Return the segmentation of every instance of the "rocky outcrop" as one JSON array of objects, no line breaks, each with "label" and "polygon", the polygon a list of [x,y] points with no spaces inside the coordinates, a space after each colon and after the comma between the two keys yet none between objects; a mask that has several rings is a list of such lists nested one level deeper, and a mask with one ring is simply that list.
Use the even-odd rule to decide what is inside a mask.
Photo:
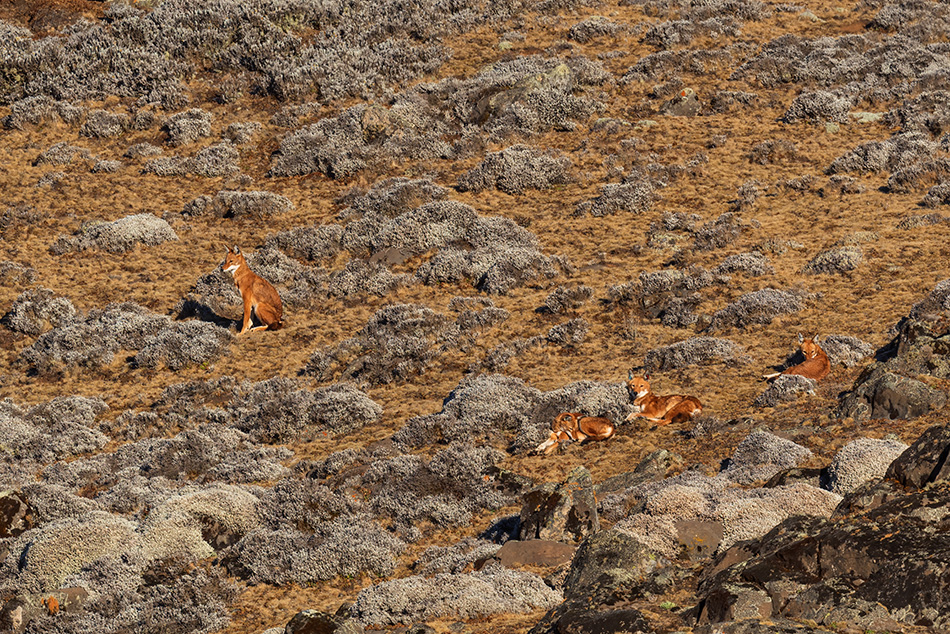
[{"label": "rocky outcrop", "polygon": [[20,595],[11,599],[4,604],[0,610],[0,631],[10,631],[18,633],[24,631],[31,621],[42,615],[54,615],[59,613],[72,614],[80,612],[88,600],[89,594],[85,588],[79,587],[66,587],[51,592],[39,594]]},{"label": "rocky outcrop", "polygon": [[353,619],[348,619],[338,615],[332,615],[313,609],[307,609],[296,614],[286,626],[283,631],[287,634],[362,634],[365,628]]},{"label": "rocky outcrop", "polygon": [[923,321],[916,319],[906,319],[899,326],[900,330],[894,342],[896,363],[891,363],[907,374],[924,374],[941,378],[950,378],[950,332],[946,332],[946,320]]},{"label": "rocky outcrop", "polygon": [[950,490],[947,456],[950,445],[950,427],[933,427],[891,464],[885,481],[872,481],[851,491],[832,518],[792,516],[759,540],[740,543],[720,555],[706,572],[699,585],[699,602],[690,615],[698,624],[711,624],[749,618],[811,620],[823,625],[842,624],[864,629],[895,629],[911,625],[945,629],[950,627],[950,594],[940,591],[950,580]]},{"label": "rocky outcrop", "polygon": [[587,632],[650,631],[649,623],[642,613],[632,608],[614,606],[652,594],[661,593],[672,584],[668,560],[655,554],[635,539],[618,531],[610,530],[595,534],[583,542],[576,553],[564,582],[564,603],[549,611],[529,634],[551,634],[563,632]]},{"label": "rocky outcrop", "polygon": [[842,397],[837,412],[838,418],[853,418],[858,420],[873,419],[905,419],[914,418],[943,407],[946,403],[946,395],[942,392],[932,389],[923,382],[896,374],[887,370],[887,365],[882,365],[861,376],[851,391]]},{"label": "rocky outcrop", "polygon": [[886,473],[885,477],[896,481],[906,487],[922,488],[931,483],[950,479],[950,465],[947,458],[950,453],[950,426],[934,426],[927,430],[915,443],[892,462]]},{"label": "rocky outcrop", "polygon": [[34,512],[25,496],[19,491],[8,490],[0,492],[0,539],[5,538],[15,537],[32,528]]},{"label": "rocky outcrop", "polygon": [[521,540],[540,539],[559,541],[577,541],[599,530],[599,519],[591,474],[585,467],[579,467],[570,472],[565,482],[556,485],[548,483],[530,491],[525,495],[520,517],[520,527],[519,534]]},{"label": "rocky outcrop", "polygon": [[912,377],[923,375],[939,378],[950,378],[950,330],[948,326],[950,314],[950,279],[938,283],[928,296],[913,306],[910,313],[897,324],[897,335],[886,348],[879,351],[879,357],[887,358],[865,371],[858,379],[851,391],[842,396],[836,414],[839,418],[872,419],[880,418],[897,419],[913,418],[946,405],[946,394]]}]

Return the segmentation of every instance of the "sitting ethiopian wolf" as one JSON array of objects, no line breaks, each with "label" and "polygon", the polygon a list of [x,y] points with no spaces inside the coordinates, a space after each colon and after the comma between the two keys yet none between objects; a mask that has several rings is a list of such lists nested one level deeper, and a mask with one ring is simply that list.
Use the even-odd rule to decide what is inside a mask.
[{"label": "sitting ethiopian wolf", "polygon": [[[271,284],[251,270],[239,248],[236,245],[233,249],[229,247],[225,260],[221,266],[222,270],[231,273],[242,297],[243,303],[243,323],[239,334],[243,334],[249,330],[267,329],[276,330],[282,327],[282,305],[278,292]],[[251,328],[251,317],[252,311],[261,325]]]},{"label": "sitting ethiopian wolf", "polygon": [[780,372],[764,375],[763,378],[767,380],[773,379],[781,375],[799,375],[817,381],[822,379],[828,375],[831,368],[830,361],[824,350],[820,347],[818,334],[811,338],[806,338],[799,332],[798,337],[801,351],[805,358],[803,362],[788,368]]},{"label": "sitting ethiopian wolf", "polygon": [[586,416],[579,413],[563,413],[558,415],[552,424],[552,430],[547,440],[539,445],[535,450],[536,453],[549,454],[556,450],[560,442],[568,439],[573,441],[594,440],[606,440],[615,434],[615,427],[607,418]]},{"label": "sitting ethiopian wolf", "polygon": [[674,395],[658,396],[652,392],[648,380],[650,375],[638,376],[633,376],[631,372],[628,376],[627,387],[636,410],[628,416],[626,420],[630,421],[640,417],[644,418],[659,425],[666,425],[672,422],[688,421],[700,413],[704,407],[696,397],[685,395]]}]

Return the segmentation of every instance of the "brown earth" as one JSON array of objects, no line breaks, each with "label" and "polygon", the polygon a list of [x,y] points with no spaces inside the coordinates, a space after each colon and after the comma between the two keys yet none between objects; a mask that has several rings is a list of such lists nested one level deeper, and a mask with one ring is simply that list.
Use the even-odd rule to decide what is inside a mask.
[{"label": "brown earth", "polygon": [[[603,115],[635,122],[630,135],[608,136],[591,131],[588,125],[531,139],[532,145],[559,149],[573,160],[574,183],[515,196],[493,190],[449,195],[486,215],[508,216],[537,234],[547,254],[566,254],[578,268],[577,274],[531,285],[491,299],[513,316],[481,337],[472,349],[445,354],[433,369],[404,383],[368,389],[368,395],[385,408],[381,421],[351,437],[291,445],[297,461],[386,438],[413,416],[439,411],[442,400],[465,375],[467,365],[503,341],[540,334],[566,318],[534,312],[556,285],[578,281],[594,289],[594,299],[572,313],[592,324],[585,342],[571,349],[542,345],[515,358],[504,372],[545,391],[582,379],[620,381],[652,349],[694,336],[605,306],[608,287],[669,266],[673,251],[645,247],[647,228],[665,212],[699,213],[706,222],[729,210],[740,185],[756,179],[763,187],[809,174],[826,183],[825,168],[837,157],[868,140],[887,138],[893,132],[879,123],[848,123],[833,131],[811,124],[778,121],[800,89],[793,85],[772,89],[729,80],[730,67],[699,77],[685,76],[702,100],[721,89],[756,92],[760,97],[754,109],[696,117],[663,116],[643,85],[613,86]],[[775,410],[753,410],[750,402],[765,388],[759,376],[794,351],[796,332],[852,335],[879,347],[891,339],[891,326],[948,274],[950,223],[901,232],[894,227],[901,219],[920,212],[920,194],[883,193],[887,174],[855,175],[865,191],[843,197],[771,189],[740,216],[747,229],[727,248],[704,252],[687,250],[675,264],[714,267],[728,254],[747,252],[771,239],[795,239],[805,247],[769,255],[776,273],[758,278],[739,275],[703,312],[719,309],[742,294],[762,287],[800,288],[816,295],[807,309],[761,327],[718,334],[744,345],[754,361],[737,367],[693,366],[655,376],[655,391],[696,393],[721,424],[719,432],[688,439],[685,426],[623,425],[611,441],[574,447],[552,457],[511,456],[503,466],[541,480],[558,481],[577,465],[588,466],[596,483],[633,468],[647,453],[662,447],[683,455],[685,465],[701,463],[713,470],[755,426],[790,434],[814,452],[813,466],[826,465],[839,448],[855,437],[893,434],[909,444],[941,414],[910,421],[840,422],[829,417],[839,393],[849,388],[861,369],[835,368],[816,394]],[[187,201],[234,186],[227,178],[161,178],[128,165],[115,174],[91,174],[83,161],[62,168],[32,165],[39,153],[59,141],[86,148],[101,159],[117,159],[134,142],[162,143],[155,130],[129,133],[114,141],[79,137],[76,127],[58,124],[0,134],[0,183],[6,207],[28,206],[39,220],[3,223],[0,257],[35,268],[38,283],[71,300],[81,311],[126,299],[167,314],[197,279],[222,262],[225,242],[252,250],[273,233],[299,226],[335,222],[341,194],[389,176],[426,176],[447,188],[481,160],[406,162],[340,182],[318,175],[288,178],[264,177],[282,130],[269,121],[280,105],[271,99],[247,97],[227,106],[210,101],[214,78],[198,78],[191,87],[192,105],[213,112],[216,130],[236,121],[259,121],[263,127],[257,152],[242,152],[241,169],[257,187],[285,196],[297,207],[290,213],[264,219],[173,219],[180,241],[123,255],[89,252],[58,256],[48,250],[58,235],[75,233],[82,221],[146,212],[175,218]],[[0,341],[0,396],[31,405],[66,393],[102,397],[114,417],[128,408],[146,408],[169,384],[228,375],[254,381],[297,374],[314,350],[352,336],[378,308],[391,303],[420,303],[444,313],[451,297],[479,294],[464,284],[439,287],[416,285],[357,302],[328,301],[312,312],[285,312],[285,329],[241,336],[226,357],[208,367],[169,371],[130,370],[121,356],[105,371],[30,377],[16,363],[17,354],[35,340],[3,332]],[[684,163],[701,151],[709,157],[699,177],[682,179],[660,192],[662,198],[648,214],[574,217],[575,204],[595,197],[608,178],[607,156],[627,152],[619,143],[622,136],[642,138],[641,153],[655,153],[662,164]],[[524,40],[509,51],[498,50],[502,30],[486,29],[446,43],[456,55],[436,76],[468,76],[494,60],[539,51],[564,38],[568,27],[594,13],[631,26],[654,21],[639,9],[610,0],[600,7],[572,11],[557,22],[523,15]],[[374,579],[363,578],[297,587],[249,586],[239,598],[228,634],[251,632],[285,624],[298,610],[313,607],[333,612]],[[874,10],[800,1],[816,18],[776,11],[770,18],[746,23],[739,37],[693,44],[697,49],[742,41],[755,48],[785,32],[812,37],[862,32]],[[45,34],[77,19],[101,16],[102,3],[79,0],[39,0],[0,4],[0,18]],[[864,245],[865,263],[843,275],[803,275],[802,268],[812,257],[860,232],[872,232],[880,237]],[[573,48],[591,58],[608,51],[619,53],[602,61],[616,77],[652,51],[635,32]],[[466,632],[525,632],[541,613],[468,621]],[[750,148],[768,139],[794,142],[795,152],[776,163],[762,165],[749,161]],[[404,556],[406,566],[425,546],[450,544],[468,531],[431,531]],[[682,626],[674,615],[656,606],[651,613],[663,630]],[[35,186],[45,173],[61,169],[67,176],[52,187]],[[23,288],[0,287],[0,308],[8,308]],[[490,519],[515,508],[477,516],[471,532],[485,528]],[[83,105],[121,109],[119,100]],[[715,135],[726,135],[724,145],[709,147]],[[454,631],[449,620],[437,623],[438,631]],[[635,334],[625,336],[631,318]]]}]

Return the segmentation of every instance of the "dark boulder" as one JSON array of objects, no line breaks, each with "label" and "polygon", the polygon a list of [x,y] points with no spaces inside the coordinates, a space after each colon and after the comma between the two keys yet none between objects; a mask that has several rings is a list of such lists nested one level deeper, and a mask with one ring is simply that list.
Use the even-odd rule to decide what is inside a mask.
[{"label": "dark boulder", "polygon": [[571,609],[565,610],[556,623],[556,629],[537,629],[540,625],[531,630],[530,634],[538,634],[552,631],[558,634],[615,634],[619,632],[649,632],[654,631],[649,622],[640,611],[632,608],[599,611],[597,610]]},{"label": "dark boulder", "polygon": [[950,378],[950,333],[946,332],[947,324],[946,319],[934,319],[932,320],[907,318],[900,323],[898,333],[891,345],[894,356],[887,364],[899,372],[908,375],[922,374],[942,378]]},{"label": "dark boulder", "polygon": [[17,491],[9,490],[0,492],[0,539],[15,537],[33,527],[34,521],[34,511],[23,494]]},{"label": "dark boulder", "polygon": [[693,634],[814,634],[816,628],[784,619],[771,619],[767,621],[760,621],[752,618],[728,623],[709,624],[692,629]]},{"label": "dark boulder", "polygon": [[586,539],[579,547],[564,581],[564,603],[549,611],[529,634],[549,634],[568,632],[579,634],[626,631],[651,631],[648,621],[638,610],[628,607],[614,608],[619,604],[643,598],[650,594],[660,594],[670,587],[672,579],[668,561],[656,555],[632,537],[614,530],[600,532]]},{"label": "dark boulder", "polygon": [[730,554],[737,562],[725,567],[717,564],[699,585],[699,603],[693,614],[699,623],[714,623],[747,617],[808,619],[826,625],[845,622],[861,629],[891,629],[896,625],[919,625],[938,628],[950,628],[950,594],[941,591],[950,580],[950,483],[943,481],[927,489],[890,499],[865,513],[833,520],[794,517],[785,521],[759,541],[742,543],[719,557],[721,564],[735,548],[742,552]]},{"label": "dark boulder", "polygon": [[352,619],[347,619],[337,615],[333,615],[312,609],[308,609],[297,613],[285,627],[286,634],[361,634],[365,630],[359,623]]},{"label": "dark boulder", "polygon": [[632,472],[626,472],[607,479],[595,487],[596,495],[600,497],[606,494],[618,492],[649,482],[663,480],[671,468],[677,466],[682,466],[682,458],[676,454],[664,449],[660,449],[650,453],[642,460]]},{"label": "dark boulder", "polygon": [[857,380],[852,390],[843,396],[836,413],[839,418],[853,418],[857,420],[874,419],[905,419],[914,418],[943,407],[946,403],[946,395],[942,392],[932,389],[923,382],[890,372],[886,365],[880,365],[865,373]]},{"label": "dark boulder", "polygon": [[950,465],[947,460],[950,455],[950,426],[933,426],[927,430],[891,464],[884,478],[896,480],[905,487],[922,488],[930,483],[946,480],[950,474]]},{"label": "dark boulder", "polygon": [[[0,631],[23,632],[32,621],[50,613],[53,609],[56,613],[73,614],[81,612],[90,594],[84,587],[67,587],[43,594],[21,595],[8,600],[0,609]],[[50,608],[51,603],[56,608]]]},{"label": "dark boulder", "polygon": [[847,493],[838,505],[832,515],[833,519],[867,512],[895,498],[907,494],[906,489],[892,479],[874,479],[859,486]]},{"label": "dark boulder", "polygon": [[827,468],[804,468],[794,467],[779,472],[774,475],[765,483],[764,488],[772,488],[796,484],[806,484],[818,488],[828,488],[824,486],[828,480]]},{"label": "dark boulder", "polygon": [[928,296],[913,306],[910,313],[897,324],[897,334],[890,344],[878,352],[878,359],[885,359],[871,367],[860,376],[851,391],[842,397],[837,413],[838,417],[905,419],[915,417],[944,406],[947,395],[909,377],[922,375],[950,379],[950,279],[939,282]]},{"label": "dark boulder", "polygon": [[599,519],[591,475],[585,467],[578,467],[571,471],[566,481],[557,485],[548,483],[534,489],[525,494],[520,515],[520,540],[539,539],[559,541],[578,541],[599,530]]},{"label": "dark boulder", "polygon": [[670,562],[657,555],[633,538],[614,529],[596,534],[584,541],[578,549],[564,583],[564,595],[567,600],[588,597],[605,599],[610,596],[641,596],[646,593],[661,593],[667,583],[656,578]]}]

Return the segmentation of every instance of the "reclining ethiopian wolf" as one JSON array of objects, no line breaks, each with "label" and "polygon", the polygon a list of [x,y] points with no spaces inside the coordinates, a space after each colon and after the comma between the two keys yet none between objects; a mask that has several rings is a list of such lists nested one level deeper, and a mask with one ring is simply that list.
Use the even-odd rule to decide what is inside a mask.
[{"label": "reclining ethiopian wolf", "polygon": [[802,333],[798,333],[798,338],[801,351],[805,358],[803,362],[788,368],[782,371],[763,375],[763,379],[768,380],[774,379],[782,375],[797,375],[818,381],[826,377],[830,372],[831,366],[829,358],[825,352],[820,346],[818,334],[810,338],[805,338]]},{"label": "reclining ethiopian wolf", "polygon": [[557,416],[552,424],[552,430],[547,440],[539,445],[535,450],[536,453],[550,454],[556,450],[561,442],[568,440],[574,441],[595,440],[606,440],[615,434],[615,428],[608,418],[588,416],[578,413],[562,413]]},{"label": "reclining ethiopian wolf", "polygon": [[672,422],[680,422],[690,420],[703,411],[703,406],[697,397],[686,395],[671,395],[659,396],[653,393],[649,381],[650,375],[634,376],[631,371],[628,375],[627,388],[636,410],[628,416],[626,420],[631,421],[637,418],[643,418],[659,425],[666,425]]}]

